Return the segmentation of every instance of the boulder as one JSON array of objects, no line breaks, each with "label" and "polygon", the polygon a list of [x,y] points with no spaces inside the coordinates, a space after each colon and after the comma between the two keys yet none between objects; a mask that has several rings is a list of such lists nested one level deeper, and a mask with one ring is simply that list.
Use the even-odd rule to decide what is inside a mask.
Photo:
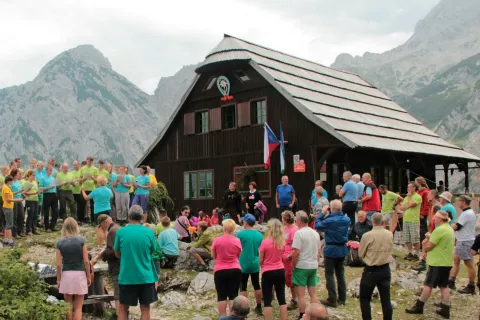
[{"label": "boulder", "polygon": [[329,308],[328,306],[327,311],[330,319],[341,319],[339,320],[347,319],[351,319],[350,317],[345,314],[345,313],[339,310],[333,308]]},{"label": "boulder", "polygon": [[[190,254],[187,250],[188,243],[186,243],[179,241],[179,255],[174,267],[176,271],[177,270],[197,270],[201,267],[197,260]],[[210,261],[206,261],[209,267],[209,270],[213,270],[214,263],[212,264],[210,259]]]},{"label": "boulder", "polygon": [[395,280],[398,285],[399,285],[406,290],[410,291],[414,291],[417,287],[417,283],[414,281],[403,277],[399,277],[397,276]]},{"label": "boulder", "polygon": [[184,271],[177,272],[160,272],[160,279],[158,289],[158,291],[163,292],[169,291],[175,289],[185,291],[189,288],[192,276]]},{"label": "boulder", "polygon": [[170,307],[180,307],[184,305],[185,305],[186,300],[186,296],[185,295],[175,291],[170,291],[165,294],[160,300],[161,304]]},{"label": "boulder", "polygon": [[211,231],[213,233],[223,233],[223,227],[220,225],[216,225],[209,227],[207,230]]},{"label": "boulder", "polygon": [[205,272],[200,272],[190,283],[190,285],[188,289],[187,294],[202,294],[208,291],[215,290],[214,277],[212,274]]},{"label": "boulder", "polygon": [[210,320],[213,318],[202,316],[196,315],[198,316],[196,316],[190,320]]},{"label": "boulder", "polygon": [[396,302],[393,300],[391,300],[391,303],[392,309],[396,309],[398,306],[397,302]]}]

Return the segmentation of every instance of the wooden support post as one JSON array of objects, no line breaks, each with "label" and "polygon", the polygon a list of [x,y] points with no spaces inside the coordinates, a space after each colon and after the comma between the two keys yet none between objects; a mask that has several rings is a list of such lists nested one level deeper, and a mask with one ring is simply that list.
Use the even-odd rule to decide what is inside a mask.
[{"label": "wooden support post", "polygon": [[465,193],[469,193],[469,172],[468,163],[465,163],[465,171],[464,169],[465,175]]},{"label": "wooden support post", "polygon": [[444,163],[443,165],[444,169],[444,179],[445,191],[448,191],[449,189],[449,175],[448,171],[449,165],[448,163]]}]

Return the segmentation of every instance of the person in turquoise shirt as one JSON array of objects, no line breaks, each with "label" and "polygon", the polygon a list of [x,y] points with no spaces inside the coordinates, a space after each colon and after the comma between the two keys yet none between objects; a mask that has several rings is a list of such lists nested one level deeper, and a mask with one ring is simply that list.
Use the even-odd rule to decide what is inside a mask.
[{"label": "person in turquoise shirt", "polygon": [[178,240],[181,239],[181,235],[173,228],[172,228],[170,224],[171,222],[169,217],[166,216],[161,219],[161,223],[163,228],[163,230],[159,235],[157,240],[159,245],[163,252],[166,259],[165,268],[173,268],[179,254],[179,249]]},{"label": "person in turquoise shirt", "polygon": [[245,229],[237,234],[237,236],[240,240],[242,247],[242,251],[239,260],[241,268],[241,275],[240,294],[247,297],[247,286],[249,277],[251,277],[251,282],[255,292],[256,304],[257,302],[256,311],[258,315],[261,310],[261,306],[262,292],[260,287],[259,278],[260,267],[259,260],[259,248],[262,242],[263,238],[261,233],[253,228],[256,222],[256,218],[252,214],[248,213],[241,219]]},{"label": "person in turquoise shirt", "polygon": [[111,199],[113,195],[112,191],[106,187],[107,182],[107,178],[104,176],[98,176],[97,180],[96,180],[99,187],[97,188],[87,195],[82,187],[82,195],[86,201],[93,200],[94,204],[94,223],[97,224],[97,219],[100,214],[104,214],[111,215]]},{"label": "person in turquoise shirt", "polygon": [[[39,184],[40,190],[43,194],[43,202],[44,224],[45,229],[47,232],[51,231],[55,231],[55,228],[58,216],[58,199],[56,191],[55,180],[53,173],[53,168],[49,165],[46,170],[46,174],[40,178]],[[50,213],[52,218],[49,222]]]},{"label": "person in turquoise shirt", "polygon": [[147,174],[147,170],[146,166],[142,166],[138,169],[140,170],[140,175],[135,178],[136,186],[135,184],[136,189],[134,198],[132,202],[132,205],[140,204],[144,212],[147,213],[148,206],[147,197],[149,194],[149,189],[151,188],[151,184],[149,176]]},{"label": "person in turquoise shirt", "polygon": [[451,203],[453,195],[450,192],[446,191],[439,196],[440,205],[441,204],[442,206],[440,210],[441,210],[449,212],[450,215],[451,213],[451,221],[448,223],[451,225],[456,222],[457,216],[457,215],[455,207]]},{"label": "person in turquoise shirt", "polygon": [[[12,234],[14,238],[17,238],[25,236],[24,227],[25,216],[24,211],[24,207],[22,202],[14,202],[14,206],[13,225]],[[22,199],[23,185],[21,180],[23,175],[19,169],[14,169],[9,173],[13,178],[13,182],[10,187],[12,191],[13,195],[13,199]]]},{"label": "person in turquoise shirt", "polygon": [[139,205],[133,205],[129,211],[129,224],[119,229],[116,234],[114,246],[115,254],[120,260],[120,271],[118,279],[120,291],[120,310],[119,319],[127,319],[128,306],[135,306],[140,302],[141,318],[144,319],[149,318],[150,308],[150,304],[158,300],[155,284],[158,280],[158,277],[152,255],[155,253],[156,241],[153,230],[142,225],[143,211]]},{"label": "person in turquoise shirt", "polygon": [[[46,173],[46,171],[44,167],[44,163],[42,161],[38,161],[36,164],[36,169],[34,169],[35,174],[37,183],[39,184],[40,180]],[[38,222],[42,221],[42,217],[41,215],[43,203],[43,193],[39,193],[38,196],[38,201],[37,220]]]},{"label": "person in turquoise shirt", "polygon": [[[130,202],[129,189],[131,185],[131,181],[129,176],[125,174],[125,166],[119,166],[119,174],[112,174],[112,183],[114,190],[115,205],[117,214],[117,219],[119,223],[126,222],[128,216],[129,202]],[[122,180],[123,176],[123,182],[119,182]]]}]

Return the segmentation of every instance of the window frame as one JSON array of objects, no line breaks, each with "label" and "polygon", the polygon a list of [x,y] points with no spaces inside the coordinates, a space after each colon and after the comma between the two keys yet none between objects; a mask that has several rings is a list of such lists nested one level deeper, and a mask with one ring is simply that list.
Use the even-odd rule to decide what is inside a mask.
[{"label": "window frame", "polygon": [[205,86],[202,91],[208,91],[212,89],[216,84],[216,82],[218,78],[218,76],[211,76],[206,83]]},{"label": "window frame", "polygon": [[[260,170],[255,170],[256,172],[260,172],[264,173],[268,172],[268,193],[266,193],[267,189],[267,188],[256,189],[261,193],[262,199],[265,198],[272,198],[272,182],[271,175],[272,173],[270,169],[271,168],[267,169],[264,168],[264,164],[260,164],[258,165],[237,166],[233,167],[233,180],[231,180],[238,184],[237,185],[237,191],[243,196],[249,192],[247,191],[240,191],[239,189],[238,183],[239,175],[248,170],[253,168],[257,168]],[[238,170],[243,170],[239,172]]]},{"label": "window frame", "polygon": [[[241,69],[240,69],[233,71],[234,76],[240,81],[240,82],[245,83],[249,81],[251,81],[251,79],[246,72]],[[241,78],[245,78],[238,73],[243,73],[246,77],[248,79],[243,79]]]},{"label": "window frame", "polygon": [[[238,123],[237,107],[237,103],[232,103],[234,104],[229,103],[231,104],[228,104],[221,106],[221,122],[222,131],[233,130],[237,129],[238,127]],[[229,108],[229,107],[233,107],[234,113],[234,126],[230,128],[225,128],[224,125],[224,109]]]},{"label": "window frame", "polygon": [[[196,135],[200,135],[207,134],[210,132],[209,119],[209,109],[203,109],[195,112],[194,121],[195,136]],[[207,116],[206,127],[207,130],[204,132],[197,132],[197,124],[198,126],[197,119],[197,114],[204,114],[205,112]],[[202,127],[204,127],[203,125]]]},{"label": "window frame", "polygon": [[[268,116],[268,114],[267,109],[268,109],[267,105],[268,105],[266,97],[262,97],[260,98],[251,99],[250,102],[250,114],[251,112],[250,119],[251,117],[250,122],[251,122],[250,126],[263,126],[264,122],[266,122],[267,122]],[[254,104],[261,101],[264,101],[265,105],[265,118],[263,123],[253,123],[252,120],[255,119],[256,119],[256,114],[254,111],[254,110],[256,106]]]},{"label": "window frame", "polygon": [[[183,171],[183,196],[184,200],[215,200],[214,189],[214,169],[207,169],[203,170]],[[197,197],[190,197],[192,196],[187,197],[186,191],[186,183],[187,185],[185,178],[187,174],[189,179],[188,182],[190,188],[191,186],[191,182],[190,184],[192,174],[195,174],[196,178],[196,187]],[[211,189],[211,197],[201,197],[199,196],[201,188],[199,174],[201,173],[205,173],[205,190]],[[208,180],[206,174],[211,172],[211,188],[207,188],[207,184]],[[188,189],[191,193],[192,189]]]}]

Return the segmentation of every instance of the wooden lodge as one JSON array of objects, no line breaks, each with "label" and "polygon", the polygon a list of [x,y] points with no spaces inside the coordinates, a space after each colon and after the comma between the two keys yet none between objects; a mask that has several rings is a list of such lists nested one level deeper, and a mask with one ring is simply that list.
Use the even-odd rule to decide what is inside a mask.
[{"label": "wooden lodge", "polygon": [[[231,181],[235,181],[240,192],[247,192],[250,179],[256,181],[257,187],[270,211],[275,210],[275,190],[281,179],[279,148],[272,155],[270,169],[264,169],[264,121],[268,124],[279,139],[281,121],[286,145],[286,173],[296,191],[300,208],[306,209],[315,180],[321,179],[330,196],[334,193],[336,184],[343,184],[342,174],[346,169],[356,173],[371,172],[376,185],[384,184],[394,191],[406,192],[406,182],[420,174],[435,182],[435,165],[443,165],[445,169],[445,182],[448,187],[448,164],[455,164],[468,175],[468,162],[480,162],[479,158],[442,139],[387,96],[357,75],[337,70],[254,44],[225,34],[224,39],[207,55],[205,60],[196,70],[197,75],[160,135],[136,165],[147,164],[156,169],[156,177],[165,183],[177,207],[186,204],[194,210],[198,208],[210,211],[223,203],[223,196]],[[298,172],[302,165],[294,166],[294,158],[304,164],[305,172]]]}]

